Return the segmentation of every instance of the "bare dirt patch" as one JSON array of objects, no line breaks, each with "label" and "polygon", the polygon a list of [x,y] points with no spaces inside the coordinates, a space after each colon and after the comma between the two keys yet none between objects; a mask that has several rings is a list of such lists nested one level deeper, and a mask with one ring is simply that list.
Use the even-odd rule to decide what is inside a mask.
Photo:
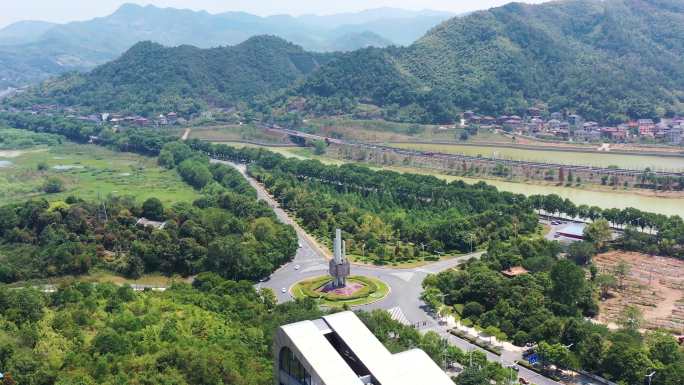
[{"label": "bare dirt patch", "polygon": [[0,150],[0,158],[15,158],[20,156],[30,151],[22,150]]},{"label": "bare dirt patch", "polygon": [[613,251],[595,256],[594,261],[602,273],[610,273],[614,271],[617,264],[622,260],[630,265],[631,269],[624,282],[624,287],[611,291],[611,297],[600,304],[599,322],[608,324],[616,322],[624,308],[631,305],[636,306],[642,311],[645,321],[644,327],[648,329],[660,328],[682,333],[684,329],[684,261],[669,257],[651,256],[645,254],[633,252]]}]

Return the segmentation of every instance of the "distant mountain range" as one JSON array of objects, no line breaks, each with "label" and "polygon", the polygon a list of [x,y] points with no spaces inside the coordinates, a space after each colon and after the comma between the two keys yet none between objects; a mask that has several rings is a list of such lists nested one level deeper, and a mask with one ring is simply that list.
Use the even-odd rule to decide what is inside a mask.
[{"label": "distant mountain range", "polygon": [[216,14],[169,8],[125,4],[110,16],[79,22],[60,24],[31,21],[18,22],[0,30],[0,87],[16,86],[41,80],[53,75],[73,70],[87,70],[117,57],[139,41],[153,41],[167,46],[190,45],[206,48],[238,44],[255,35],[275,35],[301,46],[307,50],[319,52],[336,51],[347,51],[370,46],[409,45],[431,28],[454,15],[449,13],[433,11],[409,11],[391,8],[374,9],[361,12],[321,16],[311,15],[296,17],[285,15],[262,17],[240,12]]},{"label": "distant mountain range", "polygon": [[[244,101],[265,114],[282,116],[294,111],[317,115],[349,114],[401,121],[442,123],[452,121],[459,110],[472,109],[482,114],[519,114],[531,106],[576,112],[591,120],[615,122],[631,118],[655,117],[684,113],[684,4],[679,0],[566,0],[537,5],[515,3],[447,20],[407,47],[367,48],[345,53],[313,54],[272,36],[251,39],[235,47],[205,50],[187,47],[166,48],[148,43],[136,46],[118,60],[100,67],[90,74],[66,76],[49,82],[22,97],[24,104],[29,100],[88,106],[96,110],[126,110],[135,114],[167,110],[188,111],[205,106],[232,106]],[[248,81],[239,82],[243,74],[249,74]]]}]

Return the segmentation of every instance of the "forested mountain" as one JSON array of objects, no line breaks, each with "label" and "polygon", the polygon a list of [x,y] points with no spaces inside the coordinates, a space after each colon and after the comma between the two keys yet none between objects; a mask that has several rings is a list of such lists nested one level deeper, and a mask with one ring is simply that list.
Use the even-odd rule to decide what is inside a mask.
[{"label": "forested mountain", "polygon": [[355,13],[321,16],[311,15],[296,17],[285,15],[262,17],[240,12],[214,14],[169,8],[125,4],[112,15],[83,22],[74,22],[62,25],[40,22],[19,22],[0,30],[0,87],[23,84],[67,71],[89,69],[113,59],[138,42],[147,40],[170,46],[186,44],[206,48],[238,44],[256,35],[277,35],[313,51],[351,50],[372,45],[382,47],[393,44],[410,44],[431,28],[454,15],[444,12],[422,11],[408,11],[386,8]]},{"label": "forested mountain", "polygon": [[[326,102],[316,98],[315,106],[328,105],[333,109],[340,104],[339,99],[353,95],[360,100],[366,99],[374,104],[406,111],[415,111],[416,94],[432,91],[447,97],[452,105],[464,109],[474,109],[484,114],[514,113],[538,102],[546,103],[550,109],[574,109],[590,119],[613,121],[630,117],[648,117],[665,114],[667,109],[681,111],[684,98],[684,4],[671,0],[571,0],[535,5],[513,3],[448,21],[435,28],[408,48],[385,51],[385,74],[381,77],[392,79],[381,84],[382,92],[378,92],[377,85],[363,89],[347,80],[362,75],[367,70],[364,55],[376,56],[375,52],[352,53],[322,69],[326,74],[324,82],[332,87],[320,88],[321,76],[314,76],[293,94],[332,98]],[[409,93],[403,85],[408,81],[416,85]],[[393,112],[389,117],[412,115]],[[442,121],[437,115],[427,120]],[[427,105],[418,102],[421,112]]]},{"label": "forested mountain", "polygon": [[0,30],[0,45],[20,44],[34,41],[39,38],[50,29],[57,25],[56,24],[42,21],[22,21],[20,22],[14,23]]},{"label": "forested mountain", "polygon": [[90,106],[100,110],[126,109],[141,114],[172,108],[192,113],[202,104],[233,105],[259,95],[261,101],[254,106],[267,116],[288,114],[293,111],[318,115],[348,113],[361,116],[408,122],[448,123],[454,120],[459,110],[472,109],[481,114],[521,114],[530,106],[541,106],[552,111],[566,110],[603,123],[612,123],[632,118],[655,118],[684,112],[684,4],[674,0],[569,0],[536,5],[513,3],[445,21],[409,47],[368,48],[345,53],[309,54],[299,48],[271,38],[252,39],[235,47],[202,51],[191,47],[165,48],[148,44],[136,46],[120,59],[97,69],[88,75],[68,77],[43,88],[43,95],[59,102]]},{"label": "forested mountain", "polygon": [[257,36],[235,46],[205,49],[188,46],[169,48],[150,42],[139,42],[118,59],[99,67],[87,74],[71,74],[44,83],[37,92],[62,104],[89,106],[102,111],[125,111],[146,115],[161,111],[177,111],[182,114],[195,113],[207,105],[229,105],[291,85],[295,80],[313,71],[328,59],[329,54],[317,54],[307,53],[299,47],[273,36]]}]

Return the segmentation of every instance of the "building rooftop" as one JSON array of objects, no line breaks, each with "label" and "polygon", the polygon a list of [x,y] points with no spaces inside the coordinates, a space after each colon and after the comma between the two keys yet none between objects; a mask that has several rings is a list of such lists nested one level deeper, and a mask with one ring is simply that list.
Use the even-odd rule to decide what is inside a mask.
[{"label": "building rooftop", "polygon": [[426,353],[419,349],[415,349],[395,354],[390,353],[353,312],[348,311],[330,315],[314,321],[305,321],[283,326],[279,329],[287,336],[291,350],[299,353],[303,366],[312,368],[311,378],[320,377],[320,383],[326,385],[363,385],[371,383],[382,385],[414,385],[419,384],[442,385],[454,385],[449,377]]}]

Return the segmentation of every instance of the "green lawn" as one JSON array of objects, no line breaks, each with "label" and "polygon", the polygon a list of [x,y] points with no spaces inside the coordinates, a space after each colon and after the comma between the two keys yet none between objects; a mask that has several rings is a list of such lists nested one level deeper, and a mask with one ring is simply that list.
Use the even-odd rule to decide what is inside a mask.
[{"label": "green lawn", "polygon": [[[119,195],[131,195],[140,201],[154,196],[166,203],[195,200],[199,195],[191,187],[184,183],[174,170],[167,170],[158,166],[155,158],[141,156],[136,154],[116,152],[96,145],[83,145],[64,141],[60,144],[47,146],[41,145],[22,148],[18,150],[6,149],[0,151],[0,205],[41,197],[54,201],[62,200],[71,195],[84,199],[97,199],[98,195],[103,198],[110,194]],[[50,194],[44,193],[41,188],[45,179],[54,175],[65,181],[65,189],[62,193]],[[18,130],[0,129],[0,136]],[[48,167],[41,171],[37,169],[40,163]]]},{"label": "green lawn", "polygon": [[[376,302],[386,297],[390,292],[390,287],[384,282],[378,279],[372,277],[364,276],[364,278],[373,282],[377,286],[377,291],[371,294],[367,297],[348,300],[340,300],[332,301],[325,299],[317,299],[322,306],[339,308],[345,305],[351,307],[364,305]],[[291,294],[296,298],[304,298],[308,296],[302,291],[302,284],[311,281],[320,279],[324,277],[317,277],[315,278],[310,278],[295,284],[290,290]],[[356,277],[350,275],[349,279],[352,280]]]}]

